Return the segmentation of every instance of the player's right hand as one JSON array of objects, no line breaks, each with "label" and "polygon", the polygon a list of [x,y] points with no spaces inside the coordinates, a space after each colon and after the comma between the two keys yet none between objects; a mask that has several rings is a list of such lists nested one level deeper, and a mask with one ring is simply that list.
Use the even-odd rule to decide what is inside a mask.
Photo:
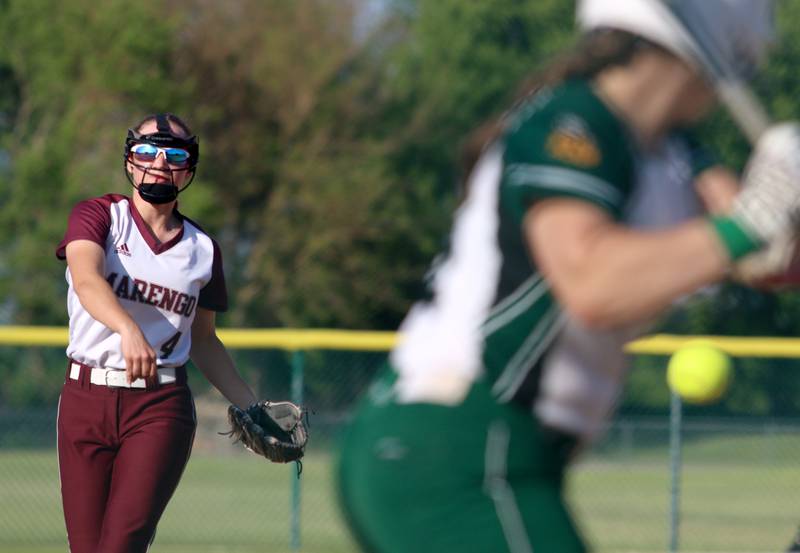
[{"label": "player's right hand", "polygon": [[126,377],[129,384],[139,378],[151,380],[155,379],[157,374],[157,368],[156,363],[157,357],[155,352],[147,341],[139,328],[134,323],[131,327],[120,333],[121,337],[122,352],[126,366]]},{"label": "player's right hand", "polygon": [[771,126],[759,139],[750,158],[744,175],[742,191],[736,197],[731,215],[754,240],[766,244],[785,236],[794,233],[800,220],[800,125],[796,122],[785,122]]}]

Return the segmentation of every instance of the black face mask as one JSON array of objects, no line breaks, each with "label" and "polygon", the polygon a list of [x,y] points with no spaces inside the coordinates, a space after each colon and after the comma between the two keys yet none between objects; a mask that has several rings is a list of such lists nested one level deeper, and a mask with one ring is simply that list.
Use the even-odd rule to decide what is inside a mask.
[{"label": "black face mask", "polygon": [[149,203],[158,205],[172,202],[177,199],[179,192],[178,188],[174,184],[160,183],[141,183],[137,188],[139,194],[142,199]]},{"label": "black face mask", "polygon": [[[199,145],[196,136],[186,138],[175,135],[170,126],[166,114],[156,114],[157,133],[142,134],[132,129],[129,129],[125,145],[125,164],[130,163],[144,172],[141,182],[137,184],[134,180],[132,175],[124,164],[125,173],[128,179],[137,190],[141,198],[147,202],[156,205],[169,203],[177,199],[178,194],[187,188],[194,179],[195,170],[199,160]],[[173,170],[167,167],[158,171],[169,173],[170,183],[147,183],[148,172],[153,171],[151,167],[139,165],[131,159],[130,150],[133,145],[139,143],[147,143],[159,147],[173,147],[187,150],[191,154],[186,168],[181,167],[179,171],[191,171],[191,178],[180,191],[174,183]]]}]

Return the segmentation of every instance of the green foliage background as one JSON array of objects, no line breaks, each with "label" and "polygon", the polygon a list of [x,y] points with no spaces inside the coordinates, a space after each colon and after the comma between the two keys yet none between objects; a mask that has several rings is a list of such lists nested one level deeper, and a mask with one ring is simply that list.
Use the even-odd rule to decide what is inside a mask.
[{"label": "green foliage background", "polygon": [[[419,290],[421,277],[445,236],[457,197],[458,149],[469,131],[507,106],[518,82],[572,40],[574,3],[561,0],[381,0],[260,0],[149,2],[69,0],[2,0],[0,10],[0,324],[66,324],[64,268],[53,256],[71,206],[81,199],[109,192],[130,192],[122,172],[121,153],[126,129],[147,113],[170,110],[186,118],[201,138],[201,164],[197,180],[181,199],[181,210],[204,225],[222,244],[232,305],[220,325],[394,329]],[[725,285],[719,294],[700,297],[668,319],[663,329],[683,333],[796,336],[800,331],[800,305],[796,294],[767,295]],[[757,89],[776,118],[798,117],[800,2],[779,2],[780,41]],[[737,369],[747,386],[718,409],[777,414],[797,413],[800,383],[768,381],[761,361],[744,360]],[[52,370],[53,360],[41,352],[0,351],[0,370],[8,375],[0,401],[46,401],[53,393],[25,383]],[[749,149],[722,111],[705,124],[702,134],[733,167],[742,167]],[[660,359],[641,359],[631,386],[640,400],[657,411],[667,406]],[[769,392],[777,387],[782,391],[780,402]]]}]

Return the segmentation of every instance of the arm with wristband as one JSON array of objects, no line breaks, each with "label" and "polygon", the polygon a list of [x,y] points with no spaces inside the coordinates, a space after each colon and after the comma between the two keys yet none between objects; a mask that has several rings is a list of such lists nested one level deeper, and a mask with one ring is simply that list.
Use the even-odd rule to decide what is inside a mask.
[{"label": "arm with wristband", "polygon": [[[668,229],[653,231],[639,231],[618,226],[600,211],[585,203],[564,198],[538,201],[532,205],[526,218],[526,234],[536,261],[552,283],[554,292],[567,309],[591,326],[610,327],[648,318],[658,314],[678,297],[702,286],[722,279],[762,253],[778,247],[794,231],[800,208],[800,161],[800,132],[795,124],[780,124],[766,132],[755,148],[744,177],[742,190],[724,214],[715,214]],[[552,236],[560,237],[554,246]]]},{"label": "arm with wristband", "polygon": [[713,226],[734,264],[733,275],[735,279],[747,284],[755,284],[785,275],[790,268],[795,257],[797,228],[800,217],[800,127],[795,123],[783,123],[771,127],[759,140],[749,161],[743,179],[743,187],[728,214],[711,218]]}]

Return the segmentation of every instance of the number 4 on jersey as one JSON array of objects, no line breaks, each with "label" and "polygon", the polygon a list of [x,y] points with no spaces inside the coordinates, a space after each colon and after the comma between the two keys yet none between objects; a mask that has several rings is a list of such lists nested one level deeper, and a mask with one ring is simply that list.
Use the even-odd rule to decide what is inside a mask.
[{"label": "number 4 on jersey", "polygon": [[181,336],[182,332],[179,331],[163,343],[160,349],[162,359],[167,358],[171,354],[178,343]]}]

